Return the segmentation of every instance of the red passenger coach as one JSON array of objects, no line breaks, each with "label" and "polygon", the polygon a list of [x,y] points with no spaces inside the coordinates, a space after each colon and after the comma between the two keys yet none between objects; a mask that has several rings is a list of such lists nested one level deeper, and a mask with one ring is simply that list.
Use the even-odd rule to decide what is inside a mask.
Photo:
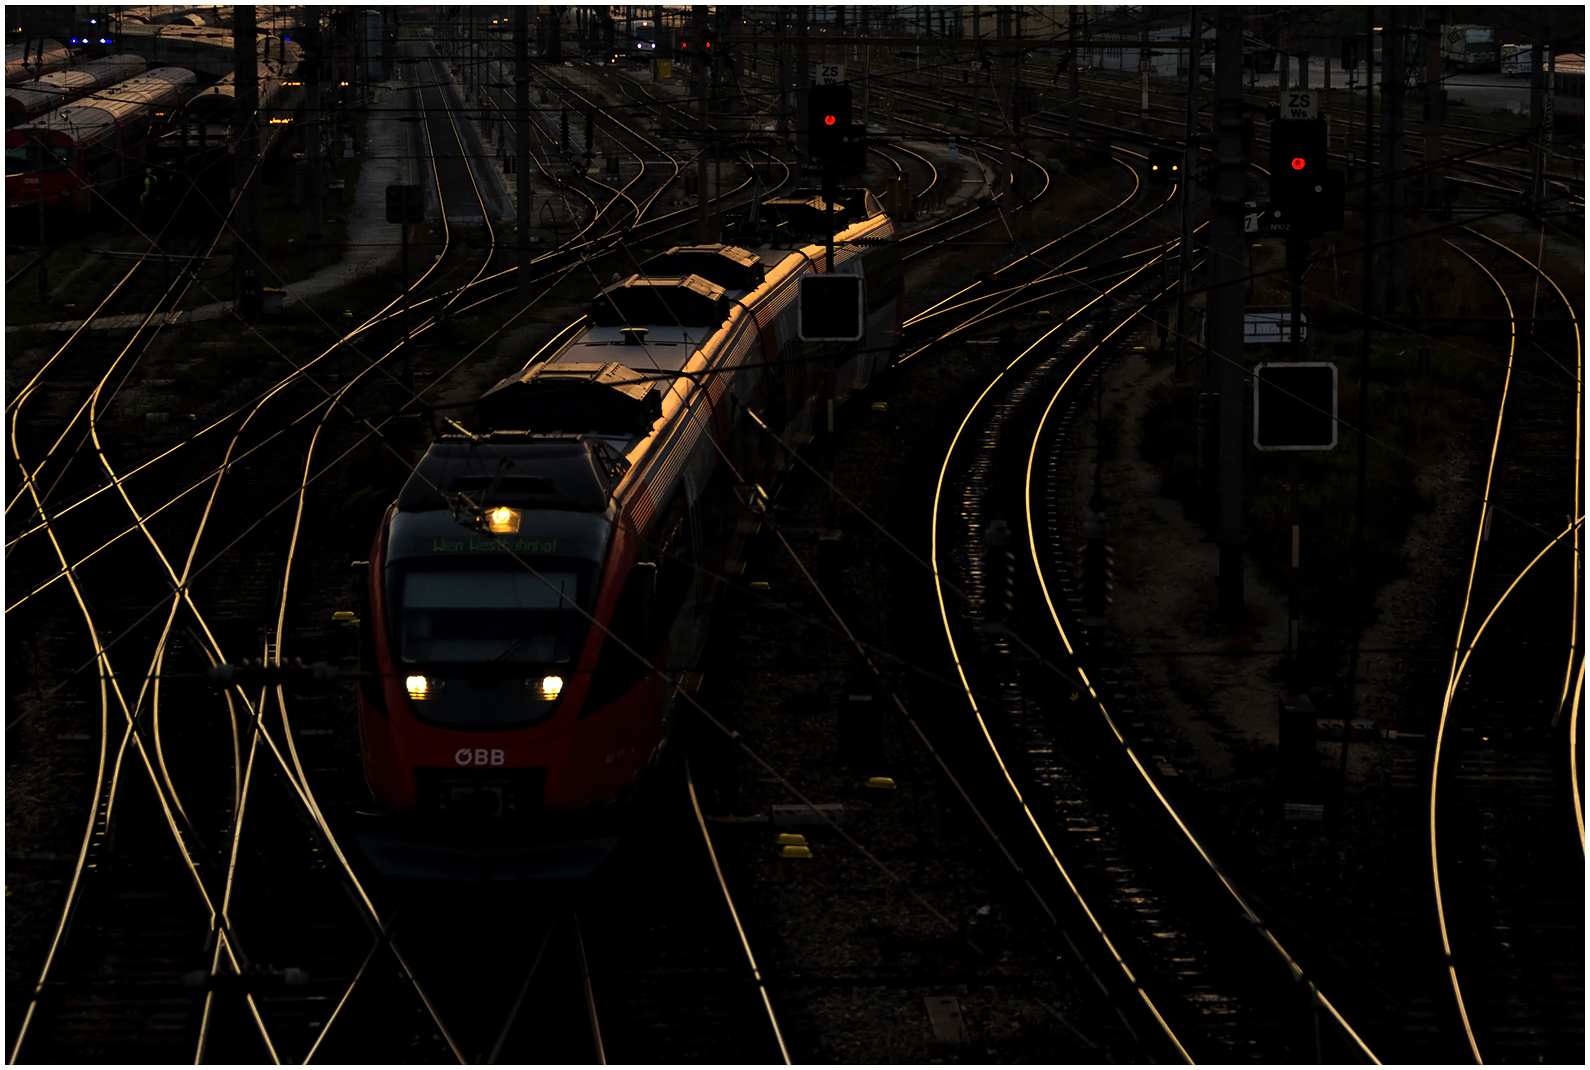
[{"label": "red passenger coach", "polygon": [[371,547],[364,642],[365,679],[359,703],[365,773],[383,813],[359,838],[372,863],[389,874],[470,879],[527,879],[588,874],[614,848],[630,801],[666,744],[681,675],[700,665],[712,605],[744,536],[746,507],[760,498],[786,457],[758,421],[788,442],[801,441],[829,400],[840,402],[886,367],[900,328],[900,273],[892,223],[870,195],[856,190],[856,207],[835,239],[834,272],[863,276],[867,311],[865,340],[856,344],[802,341],[797,331],[799,278],[825,267],[821,246],[781,250],[704,246],[671,249],[597,296],[579,333],[555,352],[494,387],[476,403],[475,433],[444,436],[433,443],[388,511]]},{"label": "red passenger coach", "polygon": [[66,207],[79,214],[87,212],[121,180],[142,171],[143,142],[152,122],[180,104],[195,86],[195,75],[184,68],[161,67],[59,108],[6,133],[6,191],[8,208],[29,207],[42,203],[45,208]]}]

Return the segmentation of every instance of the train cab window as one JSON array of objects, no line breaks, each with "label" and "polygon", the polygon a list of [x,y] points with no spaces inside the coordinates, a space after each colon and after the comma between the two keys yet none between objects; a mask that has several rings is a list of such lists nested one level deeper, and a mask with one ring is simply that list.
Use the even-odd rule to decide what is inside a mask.
[{"label": "train cab window", "polygon": [[39,169],[37,146],[26,144],[6,147],[6,174],[30,173]]},{"label": "train cab window", "polygon": [[403,575],[399,614],[400,658],[408,663],[476,663],[495,662],[551,664],[571,661],[583,616],[574,608],[580,604],[580,584],[575,572],[546,570],[536,573],[505,571],[409,571]]},{"label": "train cab window", "polygon": [[6,174],[30,173],[41,170],[59,171],[69,169],[74,151],[68,146],[57,146],[47,150],[34,141],[25,144],[13,146],[8,145],[6,149]]}]

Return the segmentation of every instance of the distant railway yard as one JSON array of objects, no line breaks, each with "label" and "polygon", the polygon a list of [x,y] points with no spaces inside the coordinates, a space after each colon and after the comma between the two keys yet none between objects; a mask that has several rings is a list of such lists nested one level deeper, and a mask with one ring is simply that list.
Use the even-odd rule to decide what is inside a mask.
[{"label": "distant railway yard", "polygon": [[829,7],[463,7],[12,8],[7,33],[6,651],[7,1049],[11,1062],[859,1062],[1584,1063],[1584,300],[1583,11],[1359,8]]}]

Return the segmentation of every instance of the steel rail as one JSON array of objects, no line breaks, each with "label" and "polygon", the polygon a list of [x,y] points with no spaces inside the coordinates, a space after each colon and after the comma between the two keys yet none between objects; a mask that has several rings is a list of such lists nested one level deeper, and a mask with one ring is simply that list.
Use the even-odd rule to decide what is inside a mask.
[{"label": "steel rail", "polygon": [[701,810],[687,758],[685,762],[685,783],[693,814],[712,865],[713,871],[745,957],[784,1065],[793,1065],[763,977],[734,903],[715,850],[711,835]]},{"label": "steel rail", "polygon": [[[1120,211],[1127,210],[1131,200],[1144,188],[1134,169],[1122,161],[1112,157],[1112,161],[1126,169],[1134,184],[1124,198],[1072,229],[1002,266],[989,276],[998,275],[1028,260],[1038,263],[1047,270],[1035,282],[1060,272],[1068,265],[1105,242],[1111,240],[1137,224],[1141,220],[1134,220],[1055,265],[1043,265],[1039,256]],[[910,326],[960,306],[947,304],[982,284],[980,280],[965,286],[935,303],[906,321],[903,326]],[[1033,284],[1029,282],[1016,287],[1016,291]]]},{"label": "steel rail", "polygon": [[[1302,967],[1283,947],[1161,790],[1115,723],[1079,659],[1074,667],[1113,736],[1142,780],[1187,841],[1235,902],[1248,923],[1281,958],[1295,981],[1301,981],[1306,975]],[[1051,620],[1068,653],[1075,659],[1077,652],[1060,617],[1036,540],[1037,523],[1034,517],[1034,501],[1038,493],[1035,482],[1038,449],[1045,425],[1072,381],[1090,358],[1099,352],[1107,341],[1167,292],[1167,287],[1126,316],[1087,353],[1076,364],[1054,391],[1032,437],[1024,479],[1024,506],[1026,510],[1029,552]],[[1316,989],[1315,995],[1330,1016],[1370,1062],[1380,1064],[1379,1059],[1329,1000]]]},{"label": "steel rail", "polygon": [[1094,298],[1050,329],[1028,346],[994,377],[968,409],[946,450],[935,488],[930,526],[930,561],[943,629],[961,686],[983,738],[998,767],[1008,789],[1055,870],[1065,884],[1128,986],[1183,1061],[1193,1063],[1193,1059],[1107,934],[1098,918],[1056,853],[1037,817],[1024,797],[991,734],[969,680],[956,643],[945,596],[939,554],[939,517],[950,466],[960,440],[984,401],[1007,374],[1052,336],[1110,293],[1124,285],[1152,265],[1145,265],[1128,277]]},{"label": "steel rail", "polygon": [[1451,705],[1459,676],[1468,617],[1472,606],[1480,553],[1491,518],[1493,487],[1501,436],[1513,371],[1518,339],[1517,319],[1504,287],[1479,259],[1444,237],[1444,242],[1473,262],[1497,287],[1508,310],[1509,338],[1507,363],[1481,501],[1480,517],[1463,598],[1457,635],[1438,722],[1432,763],[1428,801],[1428,830],[1432,883],[1444,966],[1466,1040],[1475,1063],[1483,1063],[1454,964],[1442,888],[1437,831],[1437,807],[1442,758]]},{"label": "steel rail", "polygon": [[[1469,638],[1465,640],[1468,618],[1473,609],[1480,554],[1494,511],[1495,478],[1518,344],[1518,315],[1505,286],[1481,259],[1447,238],[1442,241],[1464,256],[1493,282],[1507,309],[1509,326],[1508,362],[1500,399],[1482,499],[1481,510],[1449,673],[1440,711],[1430,781],[1428,815],[1432,884],[1438,925],[1449,983],[1472,1056],[1477,1064],[1484,1062],[1468,1013],[1454,959],[1442,885],[1438,838],[1438,802],[1443,752],[1457,690],[1480,635],[1511,592],[1547,551],[1571,533],[1574,541],[1574,583],[1577,590],[1583,515],[1571,517],[1568,527],[1540,551],[1510,583]],[[1504,244],[1488,238],[1488,243],[1501,247],[1549,282],[1558,293],[1573,320],[1578,361],[1575,374],[1576,402],[1583,401],[1582,338],[1572,304],[1547,272]],[[1569,676],[1582,677],[1582,657],[1577,674],[1574,670],[1579,605],[1577,598],[1570,614],[1571,642],[1563,692],[1557,712],[1566,698]],[[1580,502],[1578,479],[1582,466],[1582,445],[1575,434],[1575,510]],[[1576,787],[1571,797],[1584,851],[1582,810]],[[1577,758],[1570,733],[1570,779],[1577,785]],[[1576,431],[1582,428],[1582,406],[1575,404]]]},{"label": "steel rail", "polygon": [[526,995],[538,969],[552,935],[560,919],[555,918],[548,924],[540,945],[501,1030],[485,1062],[489,1065],[495,1065],[510,1032],[516,1021]]},{"label": "steel rail", "polygon": [[588,961],[580,923],[577,914],[571,918],[582,988],[597,1061],[598,1065],[608,1065],[592,986]]},{"label": "steel rail", "polygon": [[[1573,492],[1573,514],[1578,515],[1581,509],[1584,471],[1584,362],[1583,339],[1579,319],[1573,304],[1552,275],[1510,246],[1472,228],[1465,228],[1467,232],[1503,250],[1528,267],[1551,286],[1568,312],[1573,327],[1575,343],[1574,465]],[[1570,630],[1568,659],[1563,675],[1563,687],[1551,722],[1555,725],[1567,700],[1576,674],[1574,661],[1583,662],[1580,633],[1580,618],[1583,608],[1580,587],[1583,565],[1583,545],[1582,532],[1576,528],[1573,534],[1573,552],[1574,562],[1570,595]]]},{"label": "steel rail", "polygon": [[[151,676],[147,674],[141,684],[135,705],[130,709],[122,696],[106,650],[101,643],[85,604],[73,568],[66,563],[60,543],[33,478],[23,464],[25,487],[34,498],[36,513],[41,516],[66,576],[95,641],[97,658],[101,664],[102,702],[106,683],[114,690],[127,723],[111,774],[111,785],[120,783],[121,766],[129,742],[134,744],[142,760],[178,852],[208,910],[212,929],[217,924],[218,912],[200,871],[201,867],[186,842],[187,836],[196,836],[196,830],[181,807],[165,765],[158,729],[158,715],[153,732],[154,753],[152,759],[137,726],[138,711],[146,694],[158,696],[158,678],[151,689]],[[63,943],[80,901],[83,870],[86,864],[88,844],[85,840],[68,892],[68,898],[22,1027],[15,1043],[13,1058],[21,1049],[32,1023],[39,994],[47,981],[57,953]],[[73,421],[88,413],[88,435],[94,443],[96,454],[114,482],[116,477],[98,435],[98,402],[102,391],[156,313],[152,311],[106,370]],[[100,802],[90,826],[108,827],[115,811],[116,789],[104,787],[104,748],[109,735],[102,735],[99,786],[95,793]],[[274,1045],[250,993],[247,1000],[254,1021],[268,1050],[274,1055]],[[177,300],[192,284],[192,277],[179,277],[167,289],[160,303]],[[175,572],[145,527],[145,532],[170,577],[176,582]],[[240,968],[230,940],[218,941],[216,954],[224,947],[234,969]],[[169,617],[154,659],[156,669],[161,661],[165,636],[169,634],[172,621]],[[13,411],[13,448],[20,462],[20,449],[14,438],[20,410]],[[137,511],[123,492],[124,501],[138,520]],[[108,729],[107,710],[102,707],[102,727]],[[181,599],[172,601],[173,617]],[[176,588],[187,598],[186,588],[179,584]],[[186,837],[179,823],[188,830]]]}]

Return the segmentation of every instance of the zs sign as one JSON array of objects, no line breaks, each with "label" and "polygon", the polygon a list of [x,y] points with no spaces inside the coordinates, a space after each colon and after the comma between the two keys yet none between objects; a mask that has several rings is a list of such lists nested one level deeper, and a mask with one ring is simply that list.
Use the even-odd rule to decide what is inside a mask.
[{"label": "zs sign", "polygon": [[1280,110],[1280,117],[1287,120],[1314,119],[1318,118],[1318,97],[1310,91],[1288,92]]}]

